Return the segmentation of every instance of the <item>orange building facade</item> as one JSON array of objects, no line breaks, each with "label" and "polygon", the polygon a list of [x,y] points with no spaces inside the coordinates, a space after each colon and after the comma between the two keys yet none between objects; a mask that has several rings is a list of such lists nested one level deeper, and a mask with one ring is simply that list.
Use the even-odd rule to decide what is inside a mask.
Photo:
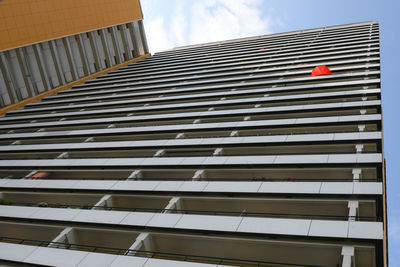
[{"label": "orange building facade", "polygon": [[0,28],[0,51],[40,42],[90,31],[141,19],[143,18],[139,0],[51,0],[4,0],[0,2],[0,25],[4,25]]},{"label": "orange building facade", "polygon": [[0,5],[0,75],[0,106],[5,106],[17,103],[25,99],[80,79],[91,74],[98,72],[139,57],[148,54],[148,49],[142,22],[143,18],[139,0],[29,0],[1,0]]}]

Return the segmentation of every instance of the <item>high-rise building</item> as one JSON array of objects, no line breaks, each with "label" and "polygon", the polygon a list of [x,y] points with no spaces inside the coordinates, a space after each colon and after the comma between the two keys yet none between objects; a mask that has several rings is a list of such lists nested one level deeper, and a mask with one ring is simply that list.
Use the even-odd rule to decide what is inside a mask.
[{"label": "high-rise building", "polygon": [[[67,266],[296,266],[369,267],[387,266],[387,250],[385,182],[382,136],[379,31],[377,22],[364,22],[183,47],[162,52],[15,110],[0,118],[0,187],[1,191],[0,220],[0,264],[14,266],[29,264]],[[320,65],[329,67],[331,74],[311,76],[313,69]]]},{"label": "high-rise building", "polygon": [[148,48],[142,22],[142,14],[139,0],[36,0],[1,0],[0,6],[0,107],[19,105],[37,100],[41,97],[53,94],[58,91],[67,89],[76,84],[126,64],[131,63],[148,55]]}]

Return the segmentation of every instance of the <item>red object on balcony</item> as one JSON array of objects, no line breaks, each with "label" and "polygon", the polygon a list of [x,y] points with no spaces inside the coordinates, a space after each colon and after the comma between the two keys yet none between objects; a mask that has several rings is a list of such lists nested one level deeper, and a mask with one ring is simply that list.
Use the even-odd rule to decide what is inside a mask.
[{"label": "red object on balcony", "polygon": [[39,171],[33,175],[29,178],[34,179],[46,178],[49,174],[49,172],[41,171]]},{"label": "red object on balcony", "polygon": [[311,75],[313,76],[328,75],[332,74],[329,68],[324,65],[318,65],[320,66],[316,66],[313,70]]}]

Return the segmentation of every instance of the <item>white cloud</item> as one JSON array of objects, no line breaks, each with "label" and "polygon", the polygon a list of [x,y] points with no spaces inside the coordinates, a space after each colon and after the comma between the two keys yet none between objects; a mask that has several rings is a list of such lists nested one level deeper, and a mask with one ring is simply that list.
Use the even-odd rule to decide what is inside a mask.
[{"label": "white cloud", "polygon": [[186,33],[187,27],[187,18],[184,12],[184,8],[182,4],[178,4],[176,11],[172,20],[171,25],[172,37],[175,41],[173,45],[178,45],[185,44],[186,40],[185,31]]},{"label": "white cloud", "polygon": [[171,5],[173,9],[171,16],[166,20],[167,16],[161,17],[151,18],[145,14],[145,22],[149,45],[151,52],[156,52],[179,46],[225,40],[229,39],[266,34],[271,33],[271,19],[262,13],[262,1],[258,0],[194,0],[190,1],[176,1],[176,3]]},{"label": "white cloud", "polygon": [[145,25],[146,36],[150,51],[162,51],[169,47],[170,46],[170,42],[168,38],[168,33],[165,29],[163,25],[164,25],[164,19],[161,17],[157,17],[152,20],[147,22]]},{"label": "white cloud", "polygon": [[234,1],[220,0],[213,0],[215,1],[198,2],[193,6],[192,13],[193,14],[192,18],[191,31],[189,39],[190,43],[199,43],[216,41],[270,33],[269,32],[269,20],[262,17],[259,6],[261,1],[236,0]]}]

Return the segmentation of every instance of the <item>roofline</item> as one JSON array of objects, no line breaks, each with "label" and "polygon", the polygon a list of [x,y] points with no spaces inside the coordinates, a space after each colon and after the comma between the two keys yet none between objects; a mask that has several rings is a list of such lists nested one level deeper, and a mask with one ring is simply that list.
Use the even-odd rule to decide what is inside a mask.
[{"label": "roofline", "polygon": [[352,23],[337,25],[322,27],[314,28],[303,30],[297,30],[280,33],[267,34],[263,35],[256,36],[250,37],[246,37],[234,39],[219,41],[200,44],[197,44],[177,47],[169,49],[155,53],[155,54],[169,51],[173,51],[190,48],[201,47],[210,45],[223,44],[233,42],[249,40],[253,40],[268,37],[281,36],[299,33],[311,32],[320,30],[325,29],[333,29],[338,28],[349,27],[359,25],[365,25],[374,23],[375,24],[379,24],[379,22],[375,21],[363,21],[365,22],[360,22]]}]

